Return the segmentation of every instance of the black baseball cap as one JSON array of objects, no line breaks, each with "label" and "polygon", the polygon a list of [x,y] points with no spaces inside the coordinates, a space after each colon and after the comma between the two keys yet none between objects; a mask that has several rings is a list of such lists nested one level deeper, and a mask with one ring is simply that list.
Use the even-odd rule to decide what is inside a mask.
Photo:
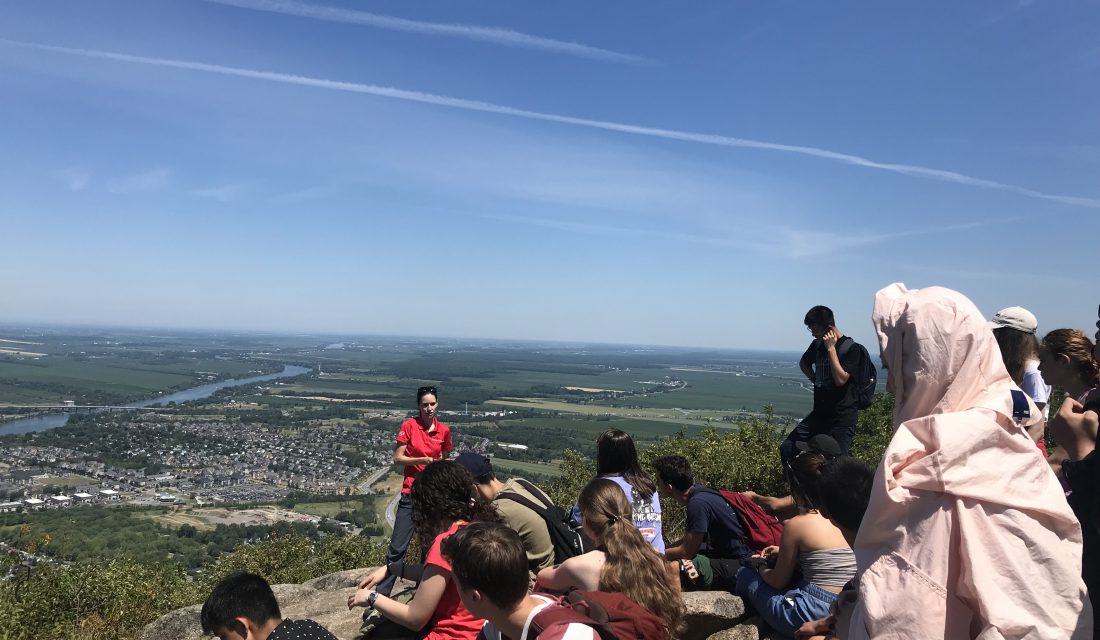
[{"label": "black baseball cap", "polygon": [[838,443],[833,437],[826,434],[819,434],[812,437],[807,441],[800,441],[795,443],[795,447],[801,451],[806,452],[806,451],[815,452],[831,458],[841,456],[843,453]]},{"label": "black baseball cap", "polygon": [[488,476],[493,475],[493,469],[489,458],[481,454],[473,452],[463,452],[455,458],[455,462],[463,467],[472,475],[475,480],[480,480]]}]

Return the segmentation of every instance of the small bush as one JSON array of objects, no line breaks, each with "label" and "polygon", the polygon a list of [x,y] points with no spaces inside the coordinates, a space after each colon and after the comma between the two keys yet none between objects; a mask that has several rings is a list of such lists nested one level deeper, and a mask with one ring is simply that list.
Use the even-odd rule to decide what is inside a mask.
[{"label": "small bush", "polygon": [[236,570],[258,573],[272,583],[299,583],[337,571],[381,564],[385,551],[384,542],[358,536],[328,537],[316,542],[302,535],[291,535],[254,544],[240,546],[196,581],[177,565],[148,566],[128,559],[81,563],[63,569],[43,564],[28,573],[0,583],[0,640],[35,640],[41,638],[68,640],[119,640],[133,638],[143,626],[169,611],[202,602],[217,581]]}]

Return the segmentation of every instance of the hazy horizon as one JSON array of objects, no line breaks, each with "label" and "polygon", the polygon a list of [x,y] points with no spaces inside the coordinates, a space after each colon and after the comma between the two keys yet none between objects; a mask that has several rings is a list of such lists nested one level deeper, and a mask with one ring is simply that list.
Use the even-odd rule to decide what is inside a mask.
[{"label": "hazy horizon", "polygon": [[5,153],[0,158],[0,225],[8,241],[0,258],[0,315],[6,321],[332,333],[801,350],[810,340],[800,320],[811,305],[830,305],[842,330],[872,348],[870,312],[875,291],[893,282],[951,287],[970,297],[986,316],[1018,304],[1037,314],[1040,334],[1064,326],[1092,330],[1099,292],[1090,275],[1100,224],[1100,48],[1100,14],[1088,0],[844,5],[738,3],[688,7],[549,4],[358,3],[351,0],[124,0],[96,3],[54,0],[0,5],[0,76],[5,86]]}]

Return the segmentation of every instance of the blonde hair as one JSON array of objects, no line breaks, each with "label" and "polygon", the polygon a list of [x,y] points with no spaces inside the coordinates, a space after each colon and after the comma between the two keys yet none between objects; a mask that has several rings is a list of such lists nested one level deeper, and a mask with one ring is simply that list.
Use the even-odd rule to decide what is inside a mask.
[{"label": "blonde hair", "polygon": [[585,525],[590,529],[604,549],[606,558],[599,582],[599,591],[621,593],[663,620],[669,636],[676,636],[682,629],[685,610],[683,601],[666,568],[664,560],[644,538],[633,523],[632,508],[621,486],[608,479],[594,479],[582,490],[578,502]]}]

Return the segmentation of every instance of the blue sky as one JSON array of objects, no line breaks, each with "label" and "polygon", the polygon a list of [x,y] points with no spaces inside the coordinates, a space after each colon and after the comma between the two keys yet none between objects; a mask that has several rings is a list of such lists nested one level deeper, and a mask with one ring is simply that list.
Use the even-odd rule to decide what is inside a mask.
[{"label": "blue sky", "polygon": [[43,0],[0,4],[0,230],[0,316],[12,321],[540,339],[727,347],[802,348],[808,339],[800,318],[814,303],[833,306],[842,329],[869,343],[872,294],[892,281],[957,288],[990,314],[1020,304],[1037,313],[1041,330],[1091,326],[1100,292],[1095,275],[1100,208],[1100,6],[1079,1],[894,3],[716,2],[677,6],[666,3],[379,2],[272,0],[127,0],[92,2]]}]

